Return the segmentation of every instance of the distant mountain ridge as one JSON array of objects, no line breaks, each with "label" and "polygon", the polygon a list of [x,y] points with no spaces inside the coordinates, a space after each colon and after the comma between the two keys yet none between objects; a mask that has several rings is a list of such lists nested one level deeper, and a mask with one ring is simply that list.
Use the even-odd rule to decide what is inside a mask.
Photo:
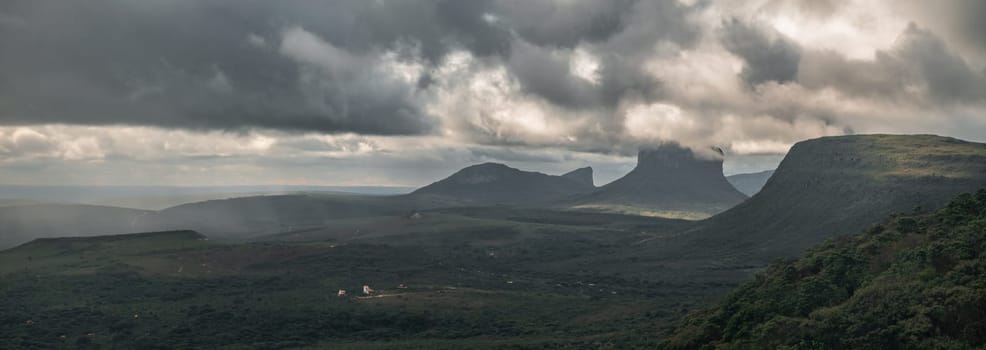
[{"label": "distant mountain ridge", "polygon": [[545,204],[594,191],[591,168],[584,168],[559,176],[521,170],[498,163],[484,163],[464,168],[446,178],[412,192],[410,196],[419,196],[426,195],[453,198],[461,201],[465,204],[486,205],[511,204],[518,205]]},{"label": "distant mountain ridge", "polygon": [[560,176],[562,177],[569,178],[587,185],[595,187],[594,183],[593,174],[593,169],[590,167],[583,167],[569,172]]},{"label": "distant mountain ridge", "polygon": [[678,212],[699,217],[706,217],[733,207],[747,198],[730,184],[722,174],[722,157],[707,158],[696,154],[691,150],[673,143],[669,143],[650,149],[644,149],[639,152],[637,166],[625,176],[602,187],[594,193],[581,197],[575,201],[573,206],[583,208],[631,207],[654,211],[671,213]]},{"label": "distant mountain ridge", "polygon": [[752,196],[761,190],[768,180],[773,174],[775,170],[767,170],[765,171],[751,173],[737,174],[726,177],[727,181],[731,184],[738,190],[748,196]]}]

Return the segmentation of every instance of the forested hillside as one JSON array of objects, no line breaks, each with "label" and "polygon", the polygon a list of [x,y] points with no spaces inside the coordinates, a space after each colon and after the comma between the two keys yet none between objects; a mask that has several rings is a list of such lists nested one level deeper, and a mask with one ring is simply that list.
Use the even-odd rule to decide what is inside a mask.
[{"label": "forested hillside", "polygon": [[873,225],[862,234],[831,239],[813,249],[804,257],[797,260],[772,265],[768,270],[730,294],[717,306],[694,313],[684,320],[663,346],[667,349],[969,349],[986,347],[986,201],[986,190],[979,190],[975,195],[963,194],[935,213],[919,216],[893,216],[881,224]]}]

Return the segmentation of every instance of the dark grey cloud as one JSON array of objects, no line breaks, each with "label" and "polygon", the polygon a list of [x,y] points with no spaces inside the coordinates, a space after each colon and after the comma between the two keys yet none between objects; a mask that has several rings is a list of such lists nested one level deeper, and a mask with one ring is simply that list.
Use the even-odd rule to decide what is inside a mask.
[{"label": "dark grey cloud", "polygon": [[[834,33],[780,35],[778,19],[801,18],[823,24],[832,19],[862,33],[873,27],[852,13],[871,9],[848,0],[756,2],[757,6],[729,1],[624,0],[605,1],[429,0],[399,1],[214,0],[130,1],[0,0],[0,125],[68,124],[79,125],[139,125],[201,131],[225,130],[237,135],[273,132],[278,139],[316,133],[350,133],[372,135],[431,135],[467,146],[477,146],[490,155],[461,156],[525,160],[522,156],[485,150],[500,147],[537,155],[528,161],[548,162],[535,150],[556,148],[598,154],[627,154],[642,144],[673,138],[699,143],[746,142],[746,149],[776,151],[789,141],[852,130],[856,118],[866,123],[866,114],[913,110],[915,114],[972,115],[982,109],[986,75],[967,47],[983,41],[980,3],[945,0],[946,19],[922,19],[902,33],[894,48],[879,51],[871,58],[855,54],[875,44],[871,39],[845,46],[831,42]],[[333,153],[366,146],[361,139],[328,144],[307,140],[294,146],[298,152]],[[28,134],[2,145],[10,155],[54,153]],[[592,61],[591,78],[573,69],[583,57]],[[741,84],[733,84],[733,55],[742,61]],[[396,63],[412,66],[410,77],[393,72]],[[944,105],[960,105],[963,110],[947,110]],[[891,27],[905,23],[893,17]]]},{"label": "dark grey cloud", "polygon": [[694,6],[685,6],[675,0],[650,0],[635,2],[623,22],[622,30],[612,35],[604,42],[600,43],[600,50],[604,52],[617,53],[635,59],[653,55],[655,44],[660,42],[671,43],[680,48],[691,48],[697,43],[702,34],[703,28],[693,20],[692,16],[703,10],[710,2],[698,0]]},{"label": "dark grey cloud", "polygon": [[986,59],[986,20],[986,2],[975,0],[945,0],[933,1],[911,0],[902,0],[895,3],[896,9],[915,22],[921,27],[930,29],[940,36],[947,38],[950,43],[978,54],[980,59]]},{"label": "dark grey cloud", "polygon": [[[190,1],[156,1],[96,0],[84,2],[37,0],[10,0],[0,4],[0,111],[0,124],[64,123],[90,125],[145,125],[175,128],[233,130],[255,128],[326,132],[353,132],[367,134],[422,134],[434,130],[438,121],[426,113],[420,96],[435,83],[427,72],[413,84],[366,72],[372,69],[353,64],[328,70],[286,56],[279,48],[286,28],[300,28],[370,66],[383,51],[397,52],[399,60],[421,61],[430,68],[442,64],[447,54],[455,50],[467,50],[476,56],[503,59],[525,86],[525,91],[567,108],[612,107],[628,94],[650,98],[656,96],[660,83],[641,72],[641,56],[662,40],[686,46],[697,40],[699,29],[684,19],[688,9],[671,0],[562,3],[547,1],[457,1],[453,0],[381,1],[344,0],[327,2],[242,0]],[[601,84],[593,85],[567,74],[567,58],[552,56],[551,50],[572,48],[581,43],[597,45],[604,54],[600,63]]]},{"label": "dark grey cloud", "polygon": [[[485,25],[476,9],[459,2],[440,1],[427,3],[395,2],[382,5],[364,1],[343,1],[327,3],[246,1],[190,1],[144,2],[98,0],[90,2],[28,1],[6,1],[0,9],[6,18],[17,18],[22,25],[0,29],[0,90],[0,122],[7,124],[60,123],[85,124],[128,124],[186,128],[233,129],[253,127],[326,132],[347,131],[371,134],[415,134],[430,131],[435,121],[423,112],[415,96],[417,86],[392,80],[364,81],[364,77],[344,77],[351,72],[320,76],[320,82],[311,79],[309,69],[276,51],[283,27],[301,26],[354,55],[379,53],[371,51],[394,46],[407,36],[427,54],[439,55],[458,44],[481,54],[495,54],[507,49],[507,33]],[[314,86],[322,87],[322,91],[311,91]]]},{"label": "dark grey cloud", "polygon": [[[551,1],[508,1],[494,2],[494,11],[499,14],[504,25],[514,30],[520,37],[537,46],[571,48],[583,42],[599,42],[604,41],[623,30],[630,14],[637,3],[637,0],[593,1],[578,2],[567,4]],[[654,33],[659,36],[664,33]]]},{"label": "dark grey cloud", "polygon": [[508,29],[486,21],[484,16],[492,11],[493,3],[489,0],[465,1],[442,0],[400,1],[372,1],[358,0],[312,1],[291,0],[274,2],[253,0],[251,5],[244,5],[242,1],[227,0],[230,7],[255,6],[269,12],[267,19],[276,23],[302,25],[334,45],[358,52],[369,51],[381,46],[386,47],[402,42],[419,46],[420,54],[431,62],[441,61],[448,52],[465,47],[477,56],[503,55],[508,52],[511,35]]},{"label": "dark grey cloud", "polygon": [[[623,101],[652,102],[662,98],[663,82],[647,72],[645,66],[655,53],[658,45],[664,43],[679,48],[690,48],[700,39],[701,27],[687,18],[701,8],[684,6],[672,0],[636,1],[623,0],[607,2],[498,1],[495,8],[502,17],[502,22],[518,34],[506,65],[522,85],[526,93],[543,98],[554,105],[567,109],[594,110],[599,114],[597,126],[605,133],[618,132],[622,127],[622,119],[616,109]],[[572,74],[571,67],[576,58],[573,50],[581,44],[583,49],[595,57],[597,65],[596,78],[591,81]],[[595,138],[608,135],[590,135]]]},{"label": "dark grey cloud", "polygon": [[594,89],[589,82],[569,74],[569,62],[568,57],[562,57],[529,44],[523,44],[515,49],[508,62],[512,70],[528,92],[536,94],[555,104],[577,107],[595,105]]},{"label": "dark grey cloud", "polygon": [[832,51],[807,51],[804,55],[799,68],[799,82],[802,86],[813,89],[834,88],[852,96],[894,100],[903,99],[901,88],[905,82],[905,77],[899,74],[899,65],[890,62],[889,57],[886,53],[878,53],[875,60],[852,60]]},{"label": "dark grey cloud", "polygon": [[97,0],[92,2],[20,1],[5,2],[4,13],[23,19],[25,25],[0,32],[0,87],[5,93],[0,96],[0,122],[7,124],[26,123],[117,124],[150,125],[181,128],[235,129],[254,127],[328,132],[347,131],[374,134],[401,134],[426,132],[434,123],[413,100],[414,88],[386,81],[377,82],[372,92],[369,86],[359,86],[340,94],[326,92],[324,103],[314,106],[303,82],[304,68],[274,50],[264,50],[246,40],[251,35],[276,45],[279,28],[289,22],[266,14],[264,2],[141,2]]},{"label": "dark grey cloud", "polygon": [[957,10],[954,12],[958,14],[958,19],[953,22],[962,40],[972,43],[977,46],[982,52],[986,53],[986,22],[986,2],[973,0],[971,1],[956,1]]},{"label": "dark grey cloud", "polygon": [[[521,41],[515,47],[507,63],[511,70],[527,92],[541,97],[556,105],[574,108],[589,108],[603,104],[611,106],[614,101],[604,98],[620,92],[614,92],[604,96],[608,89],[621,88],[629,82],[625,77],[615,77],[611,74],[606,75],[606,87],[574,75],[570,74],[570,65],[571,55],[554,52]],[[613,61],[602,64],[605,72],[611,72],[615,69]]]},{"label": "dark grey cloud", "polygon": [[[918,78],[924,80],[931,95],[937,99],[947,101],[986,101],[986,72],[973,69],[964,59],[951,51],[943,40],[932,32],[920,28],[912,23],[898,39],[898,44],[892,54],[899,58],[905,71]],[[981,32],[981,36],[986,36],[986,32]]]},{"label": "dark grey cloud", "polygon": [[745,82],[751,85],[755,85],[773,81],[781,83],[792,81],[796,78],[801,57],[801,49],[798,45],[772,29],[754,25],[735,19],[724,21],[722,28],[719,31],[721,42],[726,49],[744,60],[745,65],[741,74]]},{"label": "dark grey cloud", "polygon": [[[510,44],[509,53],[503,58],[512,75],[522,84],[525,93],[540,97],[559,107],[584,110],[589,109],[601,111],[600,123],[613,123],[613,109],[623,100],[653,101],[661,97],[661,82],[645,72],[644,65],[660,42],[671,43],[680,47],[690,47],[699,39],[701,28],[686,18],[697,9],[684,6],[673,0],[570,1],[517,1],[505,0],[492,2],[484,18],[490,25],[507,30],[516,35]],[[580,45],[598,60],[598,81],[590,81],[572,74],[571,65],[575,59],[573,50]]]},{"label": "dark grey cloud", "polygon": [[928,103],[932,104],[973,103],[986,101],[986,72],[978,71],[948,46],[944,40],[937,35],[912,23],[898,38],[895,46],[888,50],[876,52],[874,60],[851,60],[830,51],[807,51],[800,67],[798,80],[803,86],[814,89],[833,88],[852,96],[859,96],[903,103]]},{"label": "dark grey cloud", "polygon": [[601,101],[608,106],[614,106],[624,99],[634,99],[638,101],[654,101],[661,97],[662,82],[650,74],[646,73],[642,66],[643,62],[613,54],[602,55],[600,71]]}]

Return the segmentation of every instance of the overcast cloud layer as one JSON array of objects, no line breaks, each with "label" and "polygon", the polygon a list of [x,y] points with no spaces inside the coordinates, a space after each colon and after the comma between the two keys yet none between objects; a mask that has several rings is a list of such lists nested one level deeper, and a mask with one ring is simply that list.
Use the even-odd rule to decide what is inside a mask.
[{"label": "overcast cloud layer", "polygon": [[0,183],[145,184],[354,184],[421,185],[474,162],[493,161],[557,174],[578,166],[595,165],[599,184],[614,179],[632,167],[632,154],[641,146],[672,140],[701,150],[716,144],[727,151],[727,173],[771,169],[794,141],[823,136],[870,132],[933,133],[986,142],[986,3],[979,1],[756,0],[474,1],[266,1],[262,0],[164,1],[95,0],[89,1],[8,0],[0,3]]}]

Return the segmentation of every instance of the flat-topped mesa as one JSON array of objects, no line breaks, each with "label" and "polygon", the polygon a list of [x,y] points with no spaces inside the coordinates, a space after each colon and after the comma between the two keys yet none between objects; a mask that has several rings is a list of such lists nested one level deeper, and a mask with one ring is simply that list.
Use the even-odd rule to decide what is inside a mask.
[{"label": "flat-topped mesa", "polygon": [[150,239],[178,239],[197,240],[206,239],[207,237],[193,230],[176,230],[172,231],[139,232],[135,233],[91,236],[67,237],[38,238],[29,243],[72,242],[107,242],[131,240]]},{"label": "flat-topped mesa", "polygon": [[674,143],[667,143],[652,147],[641,148],[638,153],[636,169],[686,168],[711,167],[709,169],[718,167],[720,174],[722,165],[722,153],[721,149],[715,148],[709,150],[708,154],[696,154],[693,150]]},{"label": "flat-topped mesa", "polygon": [[643,149],[638,153],[638,162],[635,168],[625,176],[611,183],[601,187],[599,191],[583,198],[576,206],[581,207],[599,207],[610,205],[629,206],[663,212],[693,213],[688,217],[705,217],[725,210],[745,200],[745,196],[728,183],[722,172],[722,164],[721,151],[716,149],[711,156],[698,155],[690,149],[671,143],[667,143],[653,148]]},{"label": "flat-topped mesa", "polygon": [[45,249],[48,254],[64,254],[69,251],[93,250],[101,247],[105,247],[116,250],[125,250],[129,252],[134,252],[138,250],[167,249],[177,246],[183,247],[198,244],[208,240],[206,236],[191,230],[177,230],[175,231],[147,232],[93,236],[61,237],[39,238],[11,249],[14,250],[34,250]]},{"label": "flat-topped mesa", "polygon": [[939,207],[961,193],[975,191],[986,186],[986,145],[933,135],[851,135],[808,140],[795,144],[760,191],[747,201],[706,221],[689,232],[695,239],[716,242],[715,250],[710,248],[701,251],[722,256],[757,252],[765,262],[772,258],[796,256],[810,246],[836,234],[857,232],[876,220],[892,213],[910,213],[917,209],[927,210]]},{"label": "flat-topped mesa", "polygon": [[723,161],[720,153],[715,157],[708,157],[704,155],[697,155],[690,149],[682,147],[676,144],[665,144],[655,148],[643,149],[638,153],[638,162],[635,168],[623,178],[609,185],[610,187],[632,186],[661,191],[660,195],[678,195],[690,197],[697,195],[713,195],[718,196],[724,193],[741,201],[745,198],[740,194],[730,192],[731,187],[725,179],[722,171]]},{"label": "flat-topped mesa", "polygon": [[524,205],[549,203],[576,195],[590,192],[596,188],[591,183],[591,168],[588,174],[588,184],[586,180],[585,170],[581,170],[561,176],[519,170],[499,163],[486,163],[467,167],[444,179],[414,191],[411,196],[428,195],[450,198],[469,204],[481,205],[514,204]]}]

